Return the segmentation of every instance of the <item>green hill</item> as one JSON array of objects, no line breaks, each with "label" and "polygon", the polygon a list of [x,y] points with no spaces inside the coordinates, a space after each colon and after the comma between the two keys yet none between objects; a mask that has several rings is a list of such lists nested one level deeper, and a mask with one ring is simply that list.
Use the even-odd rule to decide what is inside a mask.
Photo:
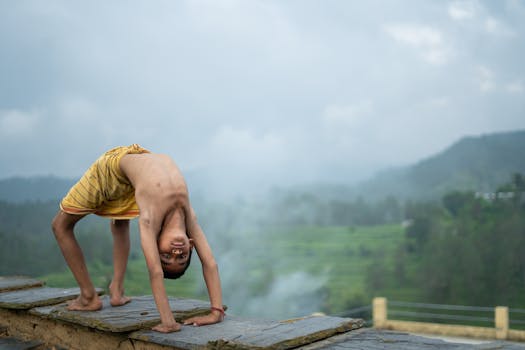
[{"label": "green hill", "polygon": [[515,173],[525,173],[525,131],[516,131],[463,138],[442,152],[419,162],[411,166],[384,171],[367,181],[356,187],[356,192],[369,198],[382,198],[389,195],[393,195],[399,198],[438,198],[451,190],[494,191],[499,184],[504,183]]},{"label": "green hill", "polygon": [[60,177],[48,176],[37,176],[33,177],[13,177],[0,180],[0,200],[8,202],[17,203],[28,201],[44,201],[57,200],[63,197],[76,180],[59,178]]},{"label": "green hill", "polygon": [[[418,199],[438,198],[447,192],[453,190],[493,191],[496,186],[507,181],[513,173],[525,173],[525,159],[523,155],[525,148],[525,130],[490,134],[479,136],[464,137],[440,153],[429,157],[409,166],[386,170],[381,172],[369,180],[354,186],[347,184],[330,184],[289,188],[287,190],[306,193],[312,192],[336,199],[345,199],[360,196],[366,199],[382,199],[390,195],[403,199],[409,198]],[[0,201],[14,202],[58,200],[63,197],[76,180],[62,178],[51,176],[41,176],[37,177],[15,177],[0,180]],[[188,182],[193,184],[192,188],[206,189],[206,180],[190,172]]]}]

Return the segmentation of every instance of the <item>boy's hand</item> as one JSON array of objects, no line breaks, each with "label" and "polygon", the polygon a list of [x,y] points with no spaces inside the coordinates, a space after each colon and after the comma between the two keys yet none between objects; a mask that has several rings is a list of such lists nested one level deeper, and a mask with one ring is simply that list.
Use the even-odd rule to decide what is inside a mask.
[{"label": "boy's hand", "polygon": [[214,311],[213,312],[205,316],[198,316],[190,318],[184,321],[184,325],[190,325],[197,326],[208,325],[218,323],[222,321],[224,317],[222,314]]},{"label": "boy's hand", "polygon": [[181,326],[179,323],[175,322],[176,323],[167,325],[162,323],[153,327],[152,330],[159,332],[166,333],[168,333],[180,331],[181,327]]}]

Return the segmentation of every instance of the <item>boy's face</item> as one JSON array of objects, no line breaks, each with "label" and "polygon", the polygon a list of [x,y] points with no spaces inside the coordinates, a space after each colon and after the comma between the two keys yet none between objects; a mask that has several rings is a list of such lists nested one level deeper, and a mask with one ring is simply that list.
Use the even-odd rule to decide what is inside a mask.
[{"label": "boy's face", "polygon": [[185,232],[178,230],[177,231],[163,232],[159,238],[158,243],[158,248],[162,267],[164,271],[174,272],[176,273],[184,270],[189,258],[191,249],[193,248],[193,240],[188,238]]}]

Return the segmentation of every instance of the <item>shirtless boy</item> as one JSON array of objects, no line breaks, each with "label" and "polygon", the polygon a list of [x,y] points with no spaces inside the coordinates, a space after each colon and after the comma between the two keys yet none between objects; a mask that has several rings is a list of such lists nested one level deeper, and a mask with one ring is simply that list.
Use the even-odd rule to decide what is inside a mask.
[{"label": "shirtless boy", "polygon": [[211,305],[211,311],[208,315],[185,320],[183,324],[203,325],[221,322],[224,316],[222,305],[222,295],[218,267],[206,238],[190,204],[186,183],[176,164],[166,155],[154,154],[135,144],[127,147],[118,147],[107,152],[98,159],[62,200],[59,211],[53,221],[52,228],[63,255],[80,288],[80,295],[68,305],[68,310],[99,310],[103,306],[91,281],[81,249],[75,238],[73,229],[77,222],[90,213],[112,218],[110,225],[113,238],[113,253],[114,273],[109,289],[111,306],[119,306],[128,303],[131,299],[124,295],[124,277],[130,248],[129,231],[129,219],[139,216],[140,239],[148,270],[153,296],[162,322],[152,329],[161,332],[174,332],[181,328],[172,315],[163,281],[164,277],[176,278],[183,274],[189,264],[192,248],[195,248],[200,259]]}]

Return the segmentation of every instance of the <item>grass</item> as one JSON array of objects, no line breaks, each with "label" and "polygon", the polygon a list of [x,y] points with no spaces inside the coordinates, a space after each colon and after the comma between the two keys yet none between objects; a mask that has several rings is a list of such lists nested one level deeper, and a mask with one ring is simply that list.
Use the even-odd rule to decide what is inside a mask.
[{"label": "grass", "polygon": [[271,233],[271,244],[276,247],[280,255],[285,256],[281,263],[282,272],[290,272],[296,270],[304,270],[327,280],[326,286],[327,292],[324,311],[331,313],[340,313],[350,308],[369,303],[370,299],[366,289],[366,279],[369,266],[375,261],[382,259],[392,266],[395,253],[398,247],[404,240],[403,228],[399,225],[385,225],[369,227],[313,227],[297,228],[287,231],[277,230]]}]

